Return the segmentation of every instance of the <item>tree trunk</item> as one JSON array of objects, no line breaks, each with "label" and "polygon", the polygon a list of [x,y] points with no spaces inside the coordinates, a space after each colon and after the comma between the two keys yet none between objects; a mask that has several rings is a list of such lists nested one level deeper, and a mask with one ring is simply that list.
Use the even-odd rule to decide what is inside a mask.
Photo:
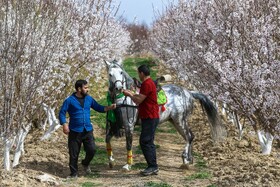
[{"label": "tree trunk", "polygon": [[262,154],[265,155],[269,155],[271,153],[273,140],[274,139],[273,135],[267,132],[262,131],[258,130],[257,133],[258,138],[261,148]]},{"label": "tree trunk", "polygon": [[4,138],[4,168],[6,171],[10,171],[11,170],[10,161],[10,152],[12,145],[12,141],[5,137]]},{"label": "tree trunk", "polygon": [[243,139],[242,138],[243,132],[243,126],[240,122],[239,118],[236,112],[232,112],[233,120],[233,122],[237,128],[239,133],[239,140]]},{"label": "tree trunk", "polygon": [[58,119],[56,117],[55,113],[55,109],[53,108],[48,107],[46,104],[43,104],[43,108],[46,113],[48,122],[49,122],[50,127],[49,128],[41,138],[41,140],[45,140],[49,138],[50,138],[51,134],[57,130],[61,125],[59,123]]},{"label": "tree trunk", "polygon": [[16,148],[14,156],[13,164],[12,167],[14,167],[18,165],[19,164],[19,160],[22,154],[24,154],[24,142],[27,135],[30,130],[31,126],[31,123],[29,123],[25,128],[21,128],[19,132],[18,132],[16,144]]}]

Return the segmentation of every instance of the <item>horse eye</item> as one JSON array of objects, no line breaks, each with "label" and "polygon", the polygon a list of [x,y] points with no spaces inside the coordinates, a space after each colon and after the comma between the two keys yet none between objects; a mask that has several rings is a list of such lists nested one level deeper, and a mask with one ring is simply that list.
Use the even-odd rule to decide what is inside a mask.
[{"label": "horse eye", "polygon": [[112,74],[109,74],[110,77],[112,77]]},{"label": "horse eye", "polygon": [[123,74],[123,72],[120,73]]}]

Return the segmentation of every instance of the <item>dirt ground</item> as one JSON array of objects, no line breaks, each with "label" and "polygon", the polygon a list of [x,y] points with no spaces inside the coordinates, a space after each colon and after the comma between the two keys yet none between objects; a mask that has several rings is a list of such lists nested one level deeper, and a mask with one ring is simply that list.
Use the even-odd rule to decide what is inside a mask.
[{"label": "dirt ground", "polygon": [[[96,175],[88,176],[83,173],[75,180],[66,180],[67,175],[69,174],[67,144],[67,137],[63,134],[61,129],[54,133],[48,141],[40,141],[40,137],[43,133],[36,129],[29,133],[25,145],[25,155],[21,157],[20,165],[9,173],[0,169],[0,186],[3,187],[9,186],[18,187],[26,186],[31,187],[54,186],[107,186],[105,187],[125,186],[129,187],[134,186],[155,186],[155,184],[162,184],[160,186],[167,186],[167,184],[174,187],[189,186],[197,186],[201,187],[212,186],[241,186],[239,187],[260,186],[275,187],[280,186],[280,158],[279,149],[274,147],[271,155],[265,157],[259,153],[260,149],[255,135],[250,132],[250,128],[246,129],[243,139],[240,142],[237,137],[237,132],[232,125],[227,124],[228,130],[228,137],[224,143],[214,146],[210,137],[210,130],[206,120],[201,110],[196,109],[190,121],[190,125],[195,135],[193,147],[193,152],[206,162],[207,170],[212,176],[208,179],[197,179],[187,180],[187,178],[200,172],[196,166],[200,160],[195,157],[194,162],[188,169],[179,169],[182,163],[181,154],[184,147],[184,140],[176,133],[165,132],[161,131],[157,132],[155,142],[158,146],[157,150],[158,162],[160,170],[158,175],[143,177],[139,175],[140,169],[134,169],[129,172],[122,172],[121,168],[125,163],[126,158],[125,139],[113,139],[112,143],[116,162],[116,166],[111,170],[105,162],[103,165],[92,165],[92,169]],[[100,138],[104,138],[104,131],[95,124],[95,137]],[[134,154],[134,163],[145,163],[144,157],[140,154]],[[134,134],[134,153],[138,145],[139,131]],[[96,142],[99,148],[105,149],[105,142]],[[48,182],[44,182],[39,176],[50,176]],[[161,124],[159,129],[167,128],[167,124]]]}]

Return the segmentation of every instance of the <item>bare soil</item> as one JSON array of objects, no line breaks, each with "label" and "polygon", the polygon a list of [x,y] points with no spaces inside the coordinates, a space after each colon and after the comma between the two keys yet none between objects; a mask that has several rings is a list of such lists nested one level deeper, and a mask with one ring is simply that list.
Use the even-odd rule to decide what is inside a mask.
[{"label": "bare soil", "polygon": [[[139,175],[140,169],[133,169],[129,172],[122,172],[121,169],[126,160],[125,138],[113,139],[112,145],[116,161],[116,166],[111,170],[106,163],[97,165],[91,165],[94,174],[89,176],[82,172],[76,180],[67,180],[66,178],[69,174],[68,161],[67,138],[63,133],[61,129],[54,133],[48,141],[40,141],[40,137],[43,132],[36,129],[29,133],[25,145],[25,154],[22,158],[19,166],[8,173],[0,169],[0,186],[3,187],[9,186],[18,187],[26,186],[30,187],[53,186],[124,186],[147,186],[150,181],[150,186],[157,183],[167,187],[167,184],[174,187],[189,186],[229,186],[248,187],[259,186],[276,187],[280,186],[280,166],[279,149],[274,147],[271,155],[265,156],[259,153],[260,149],[257,141],[257,137],[252,133],[250,128],[246,129],[244,136],[241,141],[238,140],[237,131],[231,124],[227,124],[228,132],[228,137],[225,142],[218,145],[214,145],[210,137],[210,129],[206,119],[200,108],[196,108],[194,113],[189,121],[192,129],[195,135],[193,146],[193,152],[198,155],[206,162],[206,171],[212,175],[210,178],[206,179],[199,177],[187,181],[188,177],[201,174],[201,170],[197,166],[202,160],[195,156],[194,163],[187,169],[180,169],[182,163],[181,154],[185,145],[183,140],[178,133],[162,132],[164,129],[168,128],[166,124],[161,124],[159,128],[163,130],[157,133],[155,142],[158,146],[157,150],[158,162],[160,170],[158,175],[143,177]],[[105,138],[104,130],[95,125],[95,137],[100,138]],[[146,163],[142,154],[134,154],[134,164]],[[134,153],[138,144],[139,132],[135,132],[134,139]],[[39,177],[47,173],[51,178],[46,182],[42,181]],[[105,149],[105,143],[97,142],[98,148]]]}]

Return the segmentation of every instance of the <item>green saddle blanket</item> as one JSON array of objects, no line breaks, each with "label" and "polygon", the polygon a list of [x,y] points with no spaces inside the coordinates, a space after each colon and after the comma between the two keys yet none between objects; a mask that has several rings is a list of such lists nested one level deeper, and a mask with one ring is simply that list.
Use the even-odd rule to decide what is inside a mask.
[{"label": "green saddle blanket", "polygon": [[161,89],[161,90],[157,92],[157,99],[158,105],[162,105],[166,103],[167,101],[167,99],[164,91]]}]

